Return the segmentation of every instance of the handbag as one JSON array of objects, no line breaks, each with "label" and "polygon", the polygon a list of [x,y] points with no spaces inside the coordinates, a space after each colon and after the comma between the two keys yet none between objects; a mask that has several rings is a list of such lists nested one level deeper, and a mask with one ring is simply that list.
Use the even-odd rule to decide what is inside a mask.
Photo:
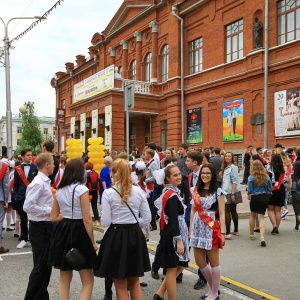
[{"label": "handbag", "polygon": [[[86,257],[76,248],[72,247],[67,253],[65,256],[65,259],[69,266],[77,271],[81,271],[80,270],[85,268],[87,261]],[[74,200],[74,196],[75,190],[78,185],[77,184],[74,188],[72,196],[72,220],[73,218]],[[71,226],[71,247],[72,245],[72,233],[73,229]]]},{"label": "handbag", "polygon": [[230,203],[238,204],[243,202],[242,195],[241,191],[237,192],[234,193],[235,197],[235,201],[234,203],[231,199],[231,195],[232,195],[231,193],[226,195],[226,200],[227,200],[226,204],[232,204]]}]

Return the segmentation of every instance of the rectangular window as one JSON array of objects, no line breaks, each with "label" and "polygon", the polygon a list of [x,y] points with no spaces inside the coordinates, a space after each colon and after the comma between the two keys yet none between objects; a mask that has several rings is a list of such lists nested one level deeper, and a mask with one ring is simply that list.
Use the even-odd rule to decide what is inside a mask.
[{"label": "rectangular window", "polygon": [[44,135],[47,135],[48,133],[48,128],[44,128],[43,131]]},{"label": "rectangular window", "polygon": [[17,133],[20,134],[22,133],[22,127],[17,127]]},{"label": "rectangular window", "polygon": [[300,0],[283,0],[278,2],[278,10],[277,8],[278,16],[278,44],[281,45],[287,42],[300,39]]},{"label": "rectangular window", "polygon": [[64,109],[65,109],[65,100],[62,100],[61,103],[61,108]]},{"label": "rectangular window", "polygon": [[230,62],[239,59],[243,57],[243,20],[240,20],[226,26],[226,62]]},{"label": "rectangular window", "polygon": [[193,74],[199,72],[203,70],[203,46],[202,37],[201,37],[189,43],[189,74]]}]

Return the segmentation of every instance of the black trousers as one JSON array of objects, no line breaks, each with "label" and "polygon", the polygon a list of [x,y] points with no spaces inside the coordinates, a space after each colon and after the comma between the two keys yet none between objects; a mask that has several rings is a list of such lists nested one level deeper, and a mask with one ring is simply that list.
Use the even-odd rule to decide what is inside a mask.
[{"label": "black trousers", "polygon": [[30,275],[26,293],[24,300],[49,300],[49,295],[47,289],[50,279],[51,275],[52,267],[47,264],[47,258],[46,251],[52,235],[52,226],[51,222],[40,222],[30,221],[29,226],[30,241],[32,246],[33,258],[33,268]]},{"label": "black trousers", "polygon": [[98,221],[100,220],[99,215],[97,204],[98,202],[98,195],[97,191],[93,191],[88,194],[91,196],[92,196],[91,203],[91,205],[94,217],[94,221]]},{"label": "black trousers", "polygon": [[21,234],[19,238],[19,241],[23,240],[28,241],[28,221],[27,214],[23,209],[24,201],[19,201],[21,202],[17,202],[17,209],[19,216],[20,214],[20,219],[21,225],[20,223],[21,230]]}]

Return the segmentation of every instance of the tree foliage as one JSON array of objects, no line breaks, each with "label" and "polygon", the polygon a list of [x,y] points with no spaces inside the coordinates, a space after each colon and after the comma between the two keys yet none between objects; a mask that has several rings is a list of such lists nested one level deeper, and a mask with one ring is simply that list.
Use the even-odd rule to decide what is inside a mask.
[{"label": "tree foliage", "polygon": [[21,152],[22,149],[27,148],[31,148],[33,152],[33,153],[37,153],[37,154],[41,152],[41,145],[43,142],[43,136],[40,130],[40,126],[38,118],[35,113],[35,107],[34,102],[29,101],[24,103],[24,107],[26,107],[26,112],[22,113],[21,116],[23,121],[22,128],[22,137],[21,137],[19,146],[17,150],[17,153]]}]

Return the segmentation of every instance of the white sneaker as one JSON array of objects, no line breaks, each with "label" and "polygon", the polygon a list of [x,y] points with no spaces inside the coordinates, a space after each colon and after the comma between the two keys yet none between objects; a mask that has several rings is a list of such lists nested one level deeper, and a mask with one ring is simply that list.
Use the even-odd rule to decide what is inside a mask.
[{"label": "white sneaker", "polygon": [[17,246],[16,248],[20,249],[24,248],[27,244],[28,243],[24,240],[21,240],[21,241]]},{"label": "white sneaker", "polygon": [[287,209],[283,209],[281,212],[281,218],[283,218],[288,214],[288,210]]}]

